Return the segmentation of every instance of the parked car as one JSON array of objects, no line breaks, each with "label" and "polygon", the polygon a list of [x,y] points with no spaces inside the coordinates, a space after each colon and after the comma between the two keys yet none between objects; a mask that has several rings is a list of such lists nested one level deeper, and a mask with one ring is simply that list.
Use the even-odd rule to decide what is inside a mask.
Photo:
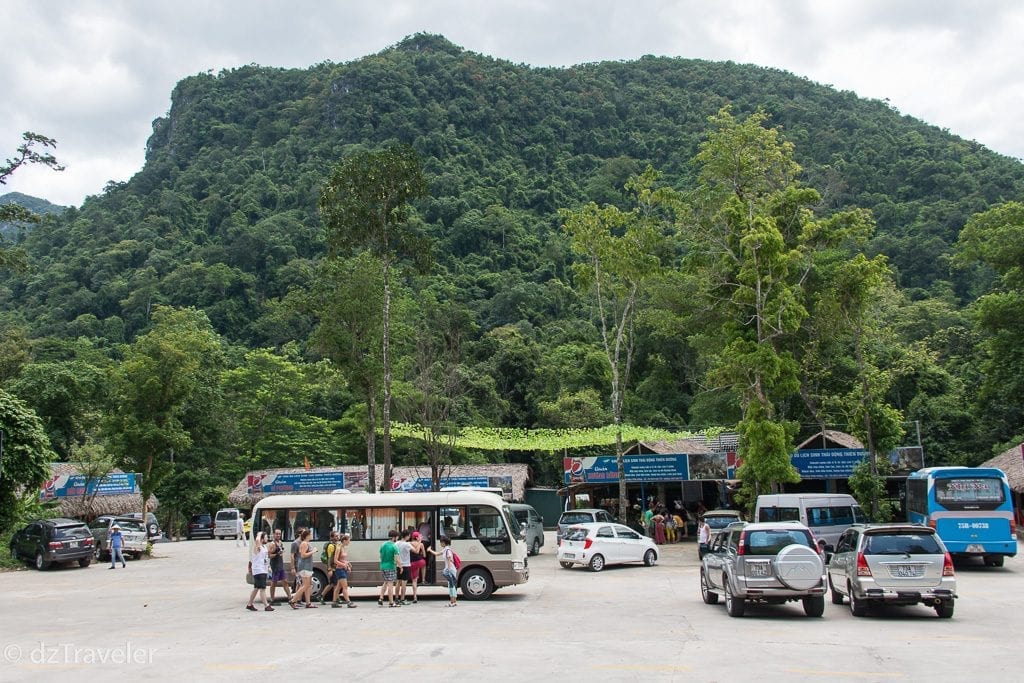
[{"label": "parked car", "polygon": [[564,534],[569,527],[573,525],[596,522],[613,523],[617,522],[606,510],[600,509],[577,509],[564,511],[561,515],[557,523],[556,540],[558,545],[560,545]]},{"label": "parked car", "polygon": [[89,526],[94,540],[96,558],[102,561],[110,559],[110,552],[107,546],[111,527],[116,523],[119,527],[122,535],[123,547],[122,551],[127,558],[139,559],[146,550],[148,541],[146,529],[139,519],[126,516],[103,515],[95,519]]},{"label": "parked car", "polygon": [[723,595],[727,611],[731,617],[743,617],[747,603],[781,604],[790,601],[801,600],[806,616],[819,617],[823,615],[826,584],[824,559],[819,553],[810,530],[804,525],[793,522],[767,523],[745,523],[739,522],[716,533],[702,561],[700,572],[700,584],[703,601],[707,604],[717,604],[719,595]]},{"label": "parked car", "polygon": [[651,539],[621,524],[598,522],[571,525],[566,531],[556,553],[557,558],[561,566],[567,569],[577,565],[585,565],[595,572],[602,571],[606,565],[640,562],[647,566],[653,566],[658,559],[658,548]]},{"label": "parked car", "polygon": [[[146,524],[147,536],[150,541],[158,539],[162,536],[162,532],[155,514],[151,512],[147,512],[146,518],[147,520]],[[131,513],[129,516],[137,520],[141,519],[141,512],[136,513]]]},{"label": "parked car", "polygon": [[953,617],[956,594],[956,579],[952,559],[935,530],[926,526],[904,524],[854,525],[840,536],[828,568],[832,604],[842,605],[844,597],[848,599],[853,616],[865,616],[871,606],[883,604],[902,605],[924,604],[933,607],[940,618]]},{"label": "parked car", "polygon": [[740,512],[736,510],[726,509],[707,510],[703,516],[712,532],[722,529],[733,523],[742,521],[742,517]]},{"label": "parked car", "polygon": [[544,534],[543,519],[536,509],[528,504],[509,504],[509,508],[516,520],[522,528],[527,548],[530,555],[537,555],[544,544]]},{"label": "parked car", "polygon": [[215,518],[215,528],[214,533],[217,538],[222,539],[229,537],[237,539],[239,534],[237,523],[239,517],[241,513],[237,508],[227,508],[217,511]]},{"label": "parked car", "polygon": [[213,517],[210,513],[201,513],[192,515],[186,527],[186,537],[189,541],[195,538],[202,537],[214,539],[215,523]]},{"label": "parked car", "polygon": [[89,566],[93,555],[94,540],[86,524],[78,520],[62,518],[33,521],[13,534],[10,543],[10,553],[13,558],[31,561],[38,570],[45,570],[55,563],[77,561],[82,568]]}]

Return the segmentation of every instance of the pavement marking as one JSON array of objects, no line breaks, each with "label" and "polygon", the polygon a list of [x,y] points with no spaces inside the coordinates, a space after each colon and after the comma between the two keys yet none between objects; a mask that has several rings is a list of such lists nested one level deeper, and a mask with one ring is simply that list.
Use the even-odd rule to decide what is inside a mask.
[{"label": "pavement marking", "polygon": [[907,636],[907,640],[914,641],[977,641],[990,642],[987,638],[964,636],[942,635],[934,635],[932,636]]},{"label": "pavement marking", "polygon": [[904,673],[893,672],[844,671],[826,670],[799,669],[786,669],[786,672],[812,676],[842,677],[865,678],[905,678]]},{"label": "pavement marking", "polygon": [[434,669],[438,670],[457,669],[479,669],[483,665],[472,663],[438,663],[436,664],[428,662],[416,662],[414,663],[404,663],[400,664],[395,668],[406,670],[415,670]]}]

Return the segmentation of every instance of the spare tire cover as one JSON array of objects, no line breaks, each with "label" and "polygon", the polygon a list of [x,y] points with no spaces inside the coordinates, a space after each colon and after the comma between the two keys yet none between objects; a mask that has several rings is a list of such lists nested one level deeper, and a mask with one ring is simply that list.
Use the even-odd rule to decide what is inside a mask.
[{"label": "spare tire cover", "polygon": [[820,555],[812,548],[795,543],[787,546],[780,551],[774,563],[776,577],[785,585],[794,590],[808,590],[820,584],[823,571],[823,565]]}]

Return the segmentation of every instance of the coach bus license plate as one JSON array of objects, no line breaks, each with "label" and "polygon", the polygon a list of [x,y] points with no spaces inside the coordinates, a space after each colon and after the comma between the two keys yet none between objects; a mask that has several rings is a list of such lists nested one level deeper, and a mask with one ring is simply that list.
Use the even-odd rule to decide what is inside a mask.
[{"label": "coach bus license plate", "polygon": [[985,551],[984,546],[979,544],[969,544],[966,549],[966,553],[984,553]]}]

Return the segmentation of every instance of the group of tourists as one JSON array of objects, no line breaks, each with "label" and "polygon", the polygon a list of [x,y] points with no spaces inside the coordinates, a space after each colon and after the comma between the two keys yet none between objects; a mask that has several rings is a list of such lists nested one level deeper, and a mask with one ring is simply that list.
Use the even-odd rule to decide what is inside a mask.
[{"label": "group of tourists", "polygon": [[679,542],[688,537],[688,527],[689,513],[680,506],[670,512],[663,504],[653,503],[647,507],[643,515],[643,526],[648,536],[653,539],[656,544],[660,545]]},{"label": "group of tourists", "polygon": [[[426,579],[427,554],[438,557],[443,564],[442,574],[448,583],[449,607],[457,606],[458,559],[447,535],[439,537],[441,548],[438,552],[424,544],[421,532],[411,528],[401,531],[391,530],[386,541],[380,547],[380,569],[382,580],[378,595],[378,605],[383,607],[386,600],[390,608],[418,603],[418,586]],[[248,568],[253,578],[253,587],[246,605],[246,610],[259,611],[254,603],[258,595],[265,611],[274,611],[275,589],[282,588],[291,609],[316,609],[312,595],[313,562],[318,549],[311,542],[312,530],[300,527],[290,549],[291,565],[296,578],[294,591],[289,584],[285,567],[285,551],[281,530],[275,530],[270,541],[262,531],[256,534]],[[322,605],[329,601],[332,607],[357,607],[350,598],[348,581],[352,568],[348,555],[351,534],[332,531],[319,559],[329,571],[328,585],[322,589],[319,601]]]}]

